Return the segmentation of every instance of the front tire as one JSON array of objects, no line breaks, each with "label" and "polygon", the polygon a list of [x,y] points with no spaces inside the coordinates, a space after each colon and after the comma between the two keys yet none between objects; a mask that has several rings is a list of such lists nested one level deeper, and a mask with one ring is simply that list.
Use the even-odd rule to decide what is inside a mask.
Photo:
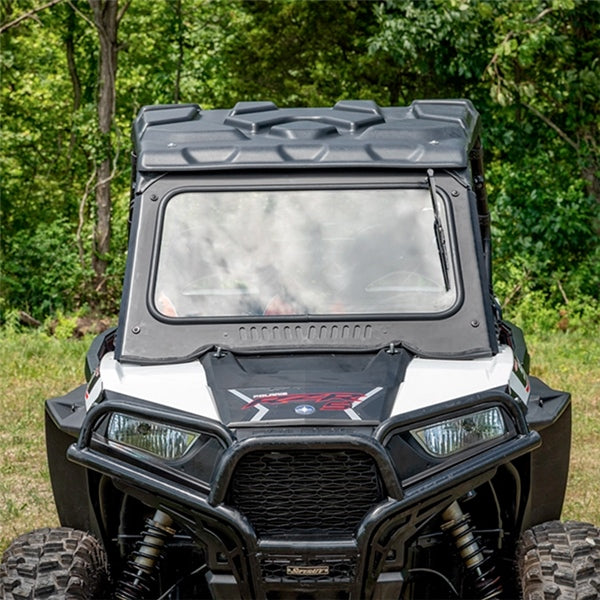
[{"label": "front tire", "polygon": [[598,528],[588,523],[552,521],[535,526],[524,533],[519,543],[517,555],[518,576],[523,600],[600,600],[600,533]]},{"label": "front tire", "polygon": [[94,537],[84,532],[68,528],[44,528],[27,533],[15,539],[4,553],[0,567],[0,597],[10,600],[32,600],[36,599],[59,600],[93,600],[110,597],[108,570],[106,555],[102,546]]}]

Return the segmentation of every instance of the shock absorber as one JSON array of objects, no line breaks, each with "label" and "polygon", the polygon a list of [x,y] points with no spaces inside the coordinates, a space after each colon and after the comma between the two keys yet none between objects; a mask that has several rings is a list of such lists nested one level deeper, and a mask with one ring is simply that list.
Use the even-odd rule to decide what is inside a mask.
[{"label": "shock absorber", "polygon": [[451,535],[466,568],[474,589],[481,600],[491,600],[500,596],[503,592],[500,577],[496,575],[495,566],[490,562],[491,556],[485,557],[483,551],[480,540],[473,535],[474,528],[471,523],[470,515],[463,512],[458,502],[454,501],[441,515],[445,522],[441,528]]},{"label": "shock absorber", "polygon": [[161,551],[167,539],[171,537],[176,531],[170,527],[172,523],[172,518],[161,510],[157,510],[153,519],[147,519],[145,528],[142,533],[142,540],[137,543],[137,548],[129,558],[116,587],[115,596],[116,600],[140,600],[149,596],[155,581],[155,568],[161,555]]}]

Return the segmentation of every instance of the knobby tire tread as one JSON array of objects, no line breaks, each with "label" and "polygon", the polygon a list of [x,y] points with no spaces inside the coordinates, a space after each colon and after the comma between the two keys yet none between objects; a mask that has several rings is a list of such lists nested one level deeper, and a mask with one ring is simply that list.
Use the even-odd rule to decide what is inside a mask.
[{"label": "knobby tire tread", "polygon": [[0,598],[7,600],[31,600],[35,599],[52,600],[93,600],[110,597],[108,585],[108,569],[106,555],[101,545],[93,536],[81,531],[63,527],[39,529],[23,535],[14,540],[4,553],[0,566]]},{"label": "knobby tire tread", "polygon": [[517,557],[517,565],[523,600],[600,600],[600,533],[598,528],[588,523],[552,521],[535,526],[524,532],[520,542]]}]

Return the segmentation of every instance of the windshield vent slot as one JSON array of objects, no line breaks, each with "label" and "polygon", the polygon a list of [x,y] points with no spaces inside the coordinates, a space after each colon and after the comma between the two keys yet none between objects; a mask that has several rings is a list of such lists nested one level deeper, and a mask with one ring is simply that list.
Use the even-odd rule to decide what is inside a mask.
[{"label": "windshield vent slot", "polygon": [[316,325],[298,324],[242,326],[238,329],[241,342],[275,342],[279,341],[314,342],[321,342],[345,340],[356,340],[363,341],[370,340],[373,336],[373,329],[371,325],[339,323],[340,324],[320,324]]}]

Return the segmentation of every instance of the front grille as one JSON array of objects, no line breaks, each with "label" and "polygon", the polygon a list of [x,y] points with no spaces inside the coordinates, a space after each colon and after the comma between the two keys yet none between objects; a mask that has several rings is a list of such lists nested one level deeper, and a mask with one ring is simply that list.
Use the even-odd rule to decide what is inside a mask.
[{"label": "front grille", "polygon": [[372,457],[359,450],[333,450],[325,451],[300,450],[283,452],[253,452],[244,456],[235,467],[226,502],[246,516],[259,536],[275,538],[294,536],[345,536],[353,534],[368,511],[385,498],[377,467]]}]

